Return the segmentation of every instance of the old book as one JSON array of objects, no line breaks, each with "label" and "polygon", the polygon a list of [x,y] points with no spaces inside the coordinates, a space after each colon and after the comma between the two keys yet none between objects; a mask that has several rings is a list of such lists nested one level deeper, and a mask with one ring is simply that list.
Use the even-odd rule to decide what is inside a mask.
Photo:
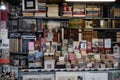
[{"label": "old book", "polygon": [[114,16],[115,18],[119,18],[120,16],[120,12],[119,14],[120,9],[120,5],[119,4],[115,4],[117,5],[114,5]]}]

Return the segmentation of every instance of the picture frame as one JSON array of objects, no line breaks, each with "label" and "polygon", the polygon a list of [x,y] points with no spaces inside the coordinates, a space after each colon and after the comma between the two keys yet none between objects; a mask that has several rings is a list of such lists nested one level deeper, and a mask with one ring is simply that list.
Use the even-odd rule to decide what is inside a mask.
[{"label": "picture frame", "polygon": [[36,20],[37,22],[37,20],[33,18],[23,18],[19,19],[19,31],[33,32],[36,32],[37,24]]},{"label": "picture frame", "polygon": [[25,11],[33,11],[37,10],[37,4],[38,0],[22,0],[22,10]]}]

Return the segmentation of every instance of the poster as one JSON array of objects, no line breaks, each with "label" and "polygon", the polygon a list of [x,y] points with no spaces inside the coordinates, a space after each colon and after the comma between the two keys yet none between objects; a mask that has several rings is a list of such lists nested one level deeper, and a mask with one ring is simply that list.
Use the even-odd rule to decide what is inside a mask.
[{"label": "poster", "polygon": [[[84,80],[85,79],[85,75],[84,72],[56,72],[56,79],[54,80]],[[66,74],[67,74],[67,75],[66,76]]]},{"label": "poster", "polygon": [[85,75],[85,80],[108,80],[108,73],[106,72],[107,73],[102,73],[98,72],[100,73],[94,72],[95,73],[90,72],[86,72]]}]

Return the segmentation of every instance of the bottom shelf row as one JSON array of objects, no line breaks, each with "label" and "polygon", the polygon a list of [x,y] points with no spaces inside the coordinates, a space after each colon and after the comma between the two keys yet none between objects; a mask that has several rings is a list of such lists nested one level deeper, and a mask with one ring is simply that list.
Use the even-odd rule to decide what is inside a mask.
[{"label": "bottom shelf row", "polygon": [[34,70],[36,69],[32,69],[28,71],[24,69],[23,70],[19,70],[18,67],[6,65],[2,65],[1,67],[0,65],[0,80],[120,80],[120,70],[111,70],[113,69],[109,70],[111,69],[104,71],[105,70],[97,71],[82,71],[82,70],[76,71],[68,70],[69,71],[62,70],[64,71],[55,70],[57,71],[39,71],[38,69]]},{"label": "bottom shelf row", "polygon": [[116,71],[118,72],[114,71],[116,72],[112,71],[114,72],[61,72],[49,73],[47,72],[43,73],[39,73],[35,72],[37,73],[33,72],[35,73],[31,72],[31,74],[29,71],[29,75],[26,71],[26,73],[23,73],[22,77],[18,79],[27,80],[120,80],[120,72]]}]

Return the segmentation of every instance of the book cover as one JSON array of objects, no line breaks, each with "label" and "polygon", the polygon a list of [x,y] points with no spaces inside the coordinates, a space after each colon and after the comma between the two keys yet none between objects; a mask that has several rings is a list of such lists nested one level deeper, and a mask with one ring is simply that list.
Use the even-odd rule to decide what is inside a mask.
[{"label": "book cover", "polygon": [[73,48],[74,50],[78,50],[79,48],[79,41],[73,41]]},{"label": "book cover", "polygon": [[68,47],[68,40],[67,39],[63,39],[62,42],[62,47]]},{"label": "book cover", "polygon": [[71,60],[71,61],[76,59],[76,57],[74,53],[69,53],[69,60]]},{"label": "book cover", "polygon": [[104,53],[104,39],[98,39],[98,43],[99,53]]},{"label": "book cover", "polygon": [[41,43],[39,38],[34,41],[34,46],[35,50],[41,50]]},{"label": "book cover", "polygon": [[49,70],[54,70],[55,66],[55,60],[45,60],[44,63],[44,69]]},{"label": "book cover", "polygon": [[27,66],[27,60],[23,59],[24,60],[20,60],[20,66],[24,66],[22,67]]},{"label": "book cover", "polygon": [[34,62],[35,60],[35,54],[28,54],[28,61],[30,62]]},{"label": "book cover", "polygon": [[111,43],[111,39],[110,38],[106,38],[105,40],[104,38],[104,43],[105,53],[110,54],[111,52],[111,47],[112,47]]},{"label": "book cover", "polygon": [[92,45],[93,51],[94,53],[98,53],[99,51],[98,45],[99,47],[98,42],[98,38],[93,38],[92,41]]},{"label": "book cover", "polygon": [[35,49],[34,46],[35,46],[34,42],[28,42],[28,50],[34,50]]},{"label": "book cover", "polygon": [[87,42],[87,53],[91,53],[92,51],[92,42],[88,41],[90,42]]},{"label": "book cover", "polygon": [[87,49],[87,41],[86,40],[82,40],[80,43],[80,49],[81,51],[84,50],[86,51]]},{"label": "book cover", "polygon": [[55,42],[52,42],[51,47],[51,53],[55,53],[56,50],[57,52],[57,44],[59,43]]},{"label": "book cover", "polygon": [[40,62],[44,61],[43,60],[43,55],[44,55],[42,51],[38,51],[37,53],[36,51],[35,60],[35,61]]}]

